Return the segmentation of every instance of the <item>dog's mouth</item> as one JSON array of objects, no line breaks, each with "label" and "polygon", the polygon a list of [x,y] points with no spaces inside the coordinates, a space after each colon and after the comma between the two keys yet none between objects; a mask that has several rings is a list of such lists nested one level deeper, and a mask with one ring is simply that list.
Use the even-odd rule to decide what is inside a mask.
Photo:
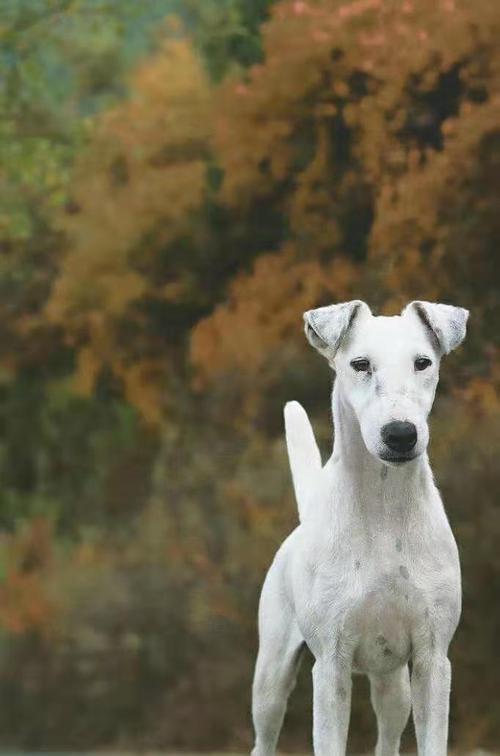
[{"label": "dog's mouth", "polygon": [[418,455],[414,454],[400,455],[396,455],[388,454],[384,453],[379,455],[381,460],[384,462],[391,463],[398,465],[402,465],[415,459]]}]

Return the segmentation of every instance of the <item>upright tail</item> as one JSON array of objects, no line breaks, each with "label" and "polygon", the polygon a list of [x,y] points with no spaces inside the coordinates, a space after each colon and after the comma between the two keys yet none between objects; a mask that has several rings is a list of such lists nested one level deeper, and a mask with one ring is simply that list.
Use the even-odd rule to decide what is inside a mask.
[{"label": "upright tail", "polygon": [[308,416],[302,405],[294,400],[286,404],[284,409],[285,429],[288,454],[300,520],[305,519],[309,496],[317,483],[318,475],[322,468],[321,457]]}]

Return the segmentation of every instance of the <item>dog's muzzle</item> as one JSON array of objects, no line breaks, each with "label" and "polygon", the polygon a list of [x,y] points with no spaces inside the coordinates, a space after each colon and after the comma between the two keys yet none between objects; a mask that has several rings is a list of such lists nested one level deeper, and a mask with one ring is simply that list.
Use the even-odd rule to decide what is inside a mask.
[{"label": "dog's muzzle", "polygon": [[384,459],[388,461],[401,462],[410,460],[413,456],[411,453],[415,446],[417,441],[417,430],[415,424],[405,421],[393,421],[383,426],[381,432],[382,439],[387,448],[390,450],[390,454],[384,455]]}]

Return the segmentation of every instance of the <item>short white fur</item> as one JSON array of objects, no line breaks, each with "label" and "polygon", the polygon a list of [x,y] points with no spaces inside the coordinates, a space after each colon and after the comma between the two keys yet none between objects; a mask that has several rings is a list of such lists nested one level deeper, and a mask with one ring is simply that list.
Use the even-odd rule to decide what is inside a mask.
[{"label": "short white fur", "polygon": [[[438,384],[440,359],[464,339],[468,312],[461,308],[425,302],[411,302],[398,317],[374,317],[366,304],[358,300],[309,311],[304,315],[306,335],[312,345],[326,358],[336,374],[332,398],[335,438],[332,456],[323,467],[308,416],[296,401],[284,407],[287,445],[301,523],[280,547],[266,577],[259,606],[259,649],[253,685],[254,756],[271,756],[275,751],[289,695],[294,685],[302,649],[307,645],[314,657],[313,752],[319,756],[344,756],[350,715],[352,672],[367,674],[378,727],[376,756],[395,756],[412,708],[419,756],[446,756],[451,672],[447,651],[461,612],[461,585],[458,552],[429,464],[426,450],[429,438],[427,420]],[[399,459],[385,441],[381,430],[392,422],[410,423],[417,433],[414,446]]]}]

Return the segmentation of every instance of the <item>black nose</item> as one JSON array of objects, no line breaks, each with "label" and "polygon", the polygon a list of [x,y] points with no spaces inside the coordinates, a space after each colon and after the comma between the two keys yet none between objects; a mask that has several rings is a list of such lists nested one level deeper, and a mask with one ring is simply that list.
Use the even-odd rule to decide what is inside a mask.
[{"label": "black nose", "polygon": [[415,446],[417,439],[417,431],[415,425],[409,422],[393,421],[382,427],[381,435],[384,442],[392,451],[401,452],[409,452]]}]

